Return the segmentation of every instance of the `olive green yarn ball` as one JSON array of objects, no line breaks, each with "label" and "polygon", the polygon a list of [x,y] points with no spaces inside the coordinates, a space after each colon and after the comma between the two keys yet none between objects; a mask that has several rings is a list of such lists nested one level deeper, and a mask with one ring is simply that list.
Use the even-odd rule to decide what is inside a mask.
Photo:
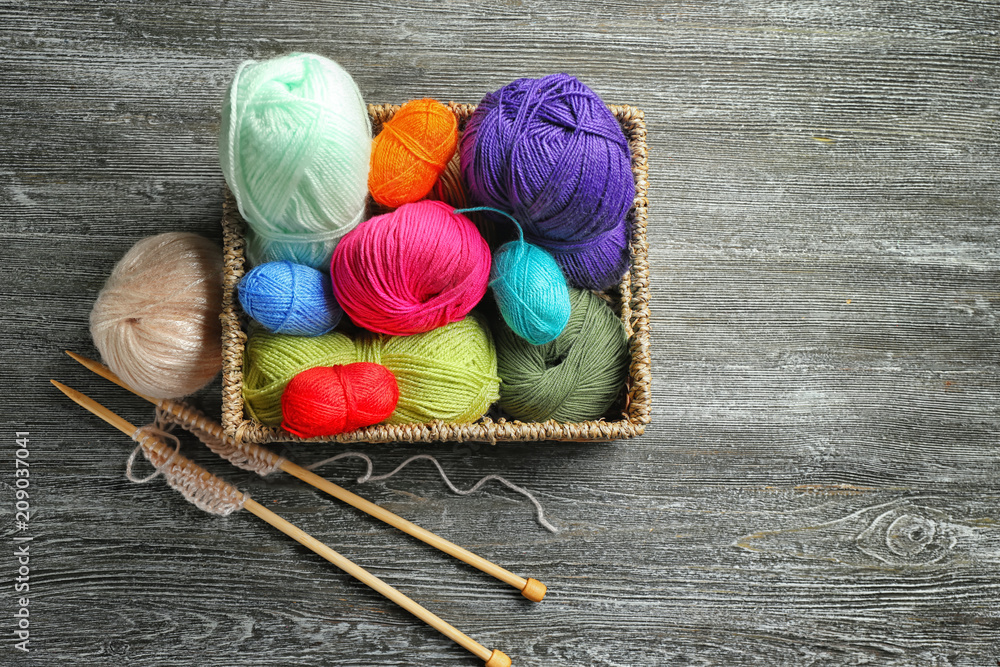
[{"label": "olive green yarn ball", "polygon": [[571,313],[569,321],[562,333],[552,342],[535,346],[516,335],[503,321],[497,323],[495,330],[498,359],[498,371],[501,378],[500,407],[514,418],[524,421],[545,421],[576,422],[600,419],[612,407],[624,387],[630,360],[625,329],[620,319],[602,299],[589,291],[570,288]]},{"label": "olive green yarn ball", "polygon": [[400,395],[396,409],[388,420],[388,424],[423,423],[438,420],[455,423],[468,423],[479,419],[500,396],[496,353],[490,332],[474,314],[461,320],[424,333],[407,336],[364,334],[355,339],[338,332],[312,337],[302,337],[269,333],[263,330],[253,331],[249,337],[244,354],[244,392],[245,405],[250,415],[265,425],[276,426],[281,423],[281,395],[289,381],[301,371],[318,366],[330,366],[364,361],[384,365],[396,377]]}]

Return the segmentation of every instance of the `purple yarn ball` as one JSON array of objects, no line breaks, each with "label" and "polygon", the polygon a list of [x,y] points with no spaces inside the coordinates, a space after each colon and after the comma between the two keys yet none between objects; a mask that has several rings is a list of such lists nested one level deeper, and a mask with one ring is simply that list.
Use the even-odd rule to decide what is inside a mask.
[{"label": "purple yarn ball", "polygon": [[461,168],[471,196],[480,203],[509,212],[524,226],[525,239],[550,251],[573,285],[593,289],[606,289],[618,283],[628,266],[629,258],[626,217],[635,195],[628,143],[619,123],[595,92],[571,75],[556,74],[537,79],[522,78],[486,96],[466,124],[460,146]]}]

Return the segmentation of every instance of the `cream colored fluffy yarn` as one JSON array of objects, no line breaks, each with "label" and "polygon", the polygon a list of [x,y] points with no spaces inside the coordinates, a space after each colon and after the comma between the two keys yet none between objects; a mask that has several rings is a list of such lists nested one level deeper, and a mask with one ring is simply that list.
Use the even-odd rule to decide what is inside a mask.
[{"label": "cream colored fluffy yarn", "polygon": [[92,337],[106,364],[134,390],[155,398],[177,398],[193,393],[210,382],[221,369],[221,310],[223,265],[221,248],[197,234],[173,232],[146,238],[136,243],[116,265],[96,300],[90,318]]}]

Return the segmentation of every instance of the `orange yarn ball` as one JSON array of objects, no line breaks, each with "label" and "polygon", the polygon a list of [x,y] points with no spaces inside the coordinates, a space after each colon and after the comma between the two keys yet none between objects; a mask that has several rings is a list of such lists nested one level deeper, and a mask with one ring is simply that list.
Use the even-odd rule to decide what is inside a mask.
[{"label": "orange yarn ball", "polygon": [[428,194],[454,154],[459,140],[456,115],[444,105],[432,99],[421,99],[407,102],[384,125],[373,144],[369,176],[369,189],[374,200],[384,206],[395,208],[407,203],[418,201]]}]

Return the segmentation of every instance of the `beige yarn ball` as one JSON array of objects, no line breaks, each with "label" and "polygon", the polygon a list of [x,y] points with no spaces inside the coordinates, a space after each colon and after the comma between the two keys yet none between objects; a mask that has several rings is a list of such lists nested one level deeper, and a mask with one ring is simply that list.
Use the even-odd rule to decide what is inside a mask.
[{"label": "beige yarn ball", "polygon": [[221,369],[221,312],[223,269],[222,252],[216,244],[197,234],[174,232],[145,238],[134,245],[116,265],[97,298],[90,316],[91,335],[106,364],[132,389],[155,398],[178,398],[191,394],[209,383]]}]

